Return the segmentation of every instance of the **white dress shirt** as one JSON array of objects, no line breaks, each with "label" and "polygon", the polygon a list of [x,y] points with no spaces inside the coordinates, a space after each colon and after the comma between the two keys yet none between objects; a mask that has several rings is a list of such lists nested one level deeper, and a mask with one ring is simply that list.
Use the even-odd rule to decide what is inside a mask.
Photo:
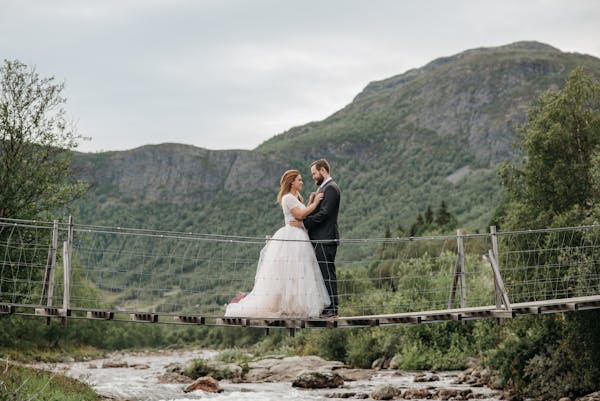
[{"label": "white dress shirt", "polygon": [[322,183],[319,187],[319,190],[316,192],[320,192],[321,189],[324,188],[327,183],[332,180],[332,177],[331,176],[329,177],[325,180]]}]

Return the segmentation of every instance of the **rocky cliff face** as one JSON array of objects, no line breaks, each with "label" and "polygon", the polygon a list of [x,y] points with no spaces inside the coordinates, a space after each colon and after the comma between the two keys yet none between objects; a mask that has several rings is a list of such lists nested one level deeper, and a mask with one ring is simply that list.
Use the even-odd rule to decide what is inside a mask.
[{"label": "rocky cliff face", "polygon": [[81,154],[75,159],[79,176],[97,187],[106,186],[120,195],[150,202],[179,202],[191,199],[208,199],[212,194],[222,191],[237,192],[274,187],[273,179],[283,167],[283,162],[268,154],[242,150],[232,150],[214,151],[181,144],[164,144],[160,145],[149,145],[127,151],[98,154],[91,156]]}]

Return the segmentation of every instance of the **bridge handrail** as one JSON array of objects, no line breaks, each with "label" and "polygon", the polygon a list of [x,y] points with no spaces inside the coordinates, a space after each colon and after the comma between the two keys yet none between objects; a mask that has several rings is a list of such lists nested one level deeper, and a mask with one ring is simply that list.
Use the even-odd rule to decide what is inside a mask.
[{"label": "bridge handrail", "polygon": [[[267,237],[216,234],[178,231],[141,228],[119,227],[85,224],[73,224],[74,231],[124,235],[137,235],[162,238],[232,242],[262,243],[267,239],[275,241],[289,241],[298,242],[299,240],[274,239]],[[459,234],[447,234],[445,235],[423,236],[395,237],[352,238],[342,238],[336,241],[340,244],[365,243],[373,242],[378,243],[392,243],[422,241],[453,240],[458,238]],[[497,231],[494,235],[503,236],[521,234],[528,234],[558,232],[577,230],[588,230],[600,228],[600,225],[584,225],[567,227],[528,229],[504,231]],[[0,218],[0,226],[19,226],[35,228],[51,228],[54,223],[50,221]],[[465,233],[460,236],[465,239],[490,237],[492,233]],[[70,223],[58,221],[59,227],[67,228]],[[314,242],[331,242],[329,241],[310,241]]]}]

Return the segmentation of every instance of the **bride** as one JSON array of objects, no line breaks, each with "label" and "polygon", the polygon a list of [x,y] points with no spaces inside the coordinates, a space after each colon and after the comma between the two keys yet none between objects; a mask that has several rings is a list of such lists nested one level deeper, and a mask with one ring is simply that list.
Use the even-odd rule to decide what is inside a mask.
[{"label": "bride", "polygon": [[250,293],[239,301],[228,305],[224,315],[228,317],[252,317],[263,318],[286,317],[318,317],[320,313],[330,302],[328,293],[311,243],[305,229],[291,226],[290,221],[302,220],[312,212],[323,198],[323,194],[316,194],[305,207],[300,191],[304,185],[299,170],[288,170],[281,176],[280,189],[277,199],[283,210],[285,226],[276,231],[261,251],[254,282],[254,287]]}]

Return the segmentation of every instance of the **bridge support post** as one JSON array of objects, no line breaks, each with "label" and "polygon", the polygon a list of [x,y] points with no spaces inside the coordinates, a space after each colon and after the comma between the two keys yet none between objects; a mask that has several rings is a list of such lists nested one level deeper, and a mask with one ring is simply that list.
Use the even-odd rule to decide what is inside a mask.
[{"label": "bridge support post", "polygon": [[[53,306],[53,298],[55,278],[56,260],[58,245],[58,220],[54,220],[53,223],[52,242],[49,250],[45,274],[42,286],[42,293],[40,301],[40,305],[46,304],[49,308]],[[50,318],[46,318],[46,324],[50,324]]]},{"label": "bridge support post", "polygon": [[460,283],[461,294],[460,299],[460,307],[465,309],[466,305],[466,289],[464,267],[465,264],[464,249],[463,231],[459,229],[457,232],[457,258],[455,266],[450,296],[448,303],[448,309],[453,309],[454,305],[457,287]]},{"label": "bridge support post", "polygon": [[503,303],[506,310],[511,310],[511,306],[499,269],[499,259],[498,242],[496,228],[495,226],[490,226],[490,231],[492,243],[492,248],[489,252],[489,259],[492,270],[493,271],[495,288],[496,308],[501,309]]},{"label": "bridge support post", "polygon": [[63,282],[64,286],[63,293],[63,309],[62,320],[63,324],[67,324],[67,318],[70,314],[70,288],[71,266],[72,251],[73,235],[73,217],[69,216],[68,236],[66,241],[63,244],[63,267],[64,265],[63,274],[64,279]]}]

